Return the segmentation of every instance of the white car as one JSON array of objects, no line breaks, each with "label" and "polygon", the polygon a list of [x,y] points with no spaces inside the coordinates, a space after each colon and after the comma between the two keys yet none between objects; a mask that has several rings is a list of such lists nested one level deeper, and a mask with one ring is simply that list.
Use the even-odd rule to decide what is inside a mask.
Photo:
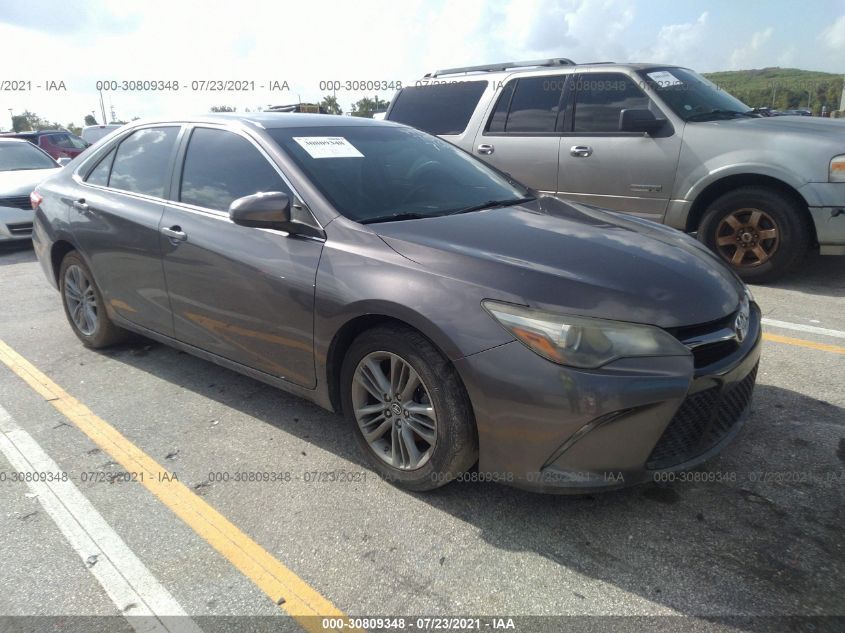
[{"label": "white car", "polygon": [[105,125],[97,125],[87,126],[83,128],[80,135],[82,139],[89,143],[93,144],[106,136],[112,132],[122,127],[122,124],[109,124]]},{"label": "white car", "polygon": [[30,194],[41,181],[60,170],[62,166],[46,153],[26,140],[11,138],[0,138],[0,243],[15,240],[30,240],[33,224],[33,212],[30,200]]}]

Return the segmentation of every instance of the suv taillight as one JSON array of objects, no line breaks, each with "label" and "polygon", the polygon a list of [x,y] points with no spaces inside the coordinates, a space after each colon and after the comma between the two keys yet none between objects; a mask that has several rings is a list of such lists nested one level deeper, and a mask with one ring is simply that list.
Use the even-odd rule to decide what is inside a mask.
[{"label": "suv taillight", "polygon": [[36,210],[41,203],[43,199],[37,192],[34,191],[30,193],[30,199],[31,205],[33,210]]}]

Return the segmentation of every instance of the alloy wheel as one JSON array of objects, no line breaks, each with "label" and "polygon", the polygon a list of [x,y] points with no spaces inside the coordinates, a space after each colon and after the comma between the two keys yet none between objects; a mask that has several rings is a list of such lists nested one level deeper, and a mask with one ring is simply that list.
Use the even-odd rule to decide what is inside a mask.
[{"label": "alloy wheel", "polygon": [[96,331],[98,320],[98,306],[93,284],[83,269],[76,265],[71,265],[66,270],[64,280],[64,296],[69,313],[73,322],[79,331],[86,336],[90,336]]},{"label": "alloy wheel", "polygon": [[746,268],[758,266],[768,261],[778,249],[780,240],[778,226],[769,214],[757,208],[743,208],[730,213],[721,220],[716,231],[716,246],[721,256],[733,266]]},{"label": "alloy wheel", "polygon": [[374,453],[390,466],[402,470],[414,470],[423,466],[429,459],[435,447],[437,435],[437,418],[428,388],[418,374],[409,363],[393,352],[377,351],[368,354],[360,361],[354,373],[352,384],[352,401],[355,417],[364,438]]}]

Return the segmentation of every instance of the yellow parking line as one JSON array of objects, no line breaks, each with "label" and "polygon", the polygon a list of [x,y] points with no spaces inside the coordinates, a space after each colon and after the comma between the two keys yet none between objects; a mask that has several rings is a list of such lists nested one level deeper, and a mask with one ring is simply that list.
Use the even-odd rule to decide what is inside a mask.
[{"label": "yellow parking line", "polygon": [[763,339],[768,341],[803,347],[840,354],[845,354],[845,347],[827,344],[818,343],[811,341],[773,334],[763,333]]},{"label": "yellow parking line", "polygon": [[140,482],[165,505],[291,616],[307,631],[323,631],[322,617],[347,618],[345,614],[187,487],[175,479],[173,475],[106,422],[97,416],[0,339],[0,360],[46,400],[69,419],[99,447],[129,472],[138,473]]}]

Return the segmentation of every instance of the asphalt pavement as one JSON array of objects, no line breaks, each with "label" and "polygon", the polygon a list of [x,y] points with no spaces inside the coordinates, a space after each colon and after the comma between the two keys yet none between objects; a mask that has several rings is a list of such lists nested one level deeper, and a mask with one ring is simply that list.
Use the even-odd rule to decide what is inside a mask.
[{"label": "asphalt pavement", "polygon": [[[58,293],[47,284],[30,247],[0,249],[0,341],[34,368],[32,374],[0,362],[0,438],[9,437],[0,460],[0,630],[260,630],[299,630],[332,624],[296,611],[324,600],[341,614],[361,618],[405,618],[404,629],[470,629],[472,622],[446,622],[441,628],[424,619],[464,615],[486,631],[513,623],[516,630],[731,630],[842,630],[845,611],[845,258],[810,256],[801,269],[779,283],[752,288],[766,318],[764,347],[752,412],[746,426],[721,455],[681,480],[586,496],[542,496],[491,483],[456,483],[427,494],[406,493],[377,478],[366,466],[345,420],[302,400],[222,368],[142,338],[99,353],[82,347],[66,323]],[[15,476],[15,449],[31,464],[48,457],[72,486],[43,488]],[[139,481],[121,459],[161,466],[180,483]],[[131,619],[146,609],[174,620]],[[375,622],[357,620],[358,627],[378,630]]]}]

